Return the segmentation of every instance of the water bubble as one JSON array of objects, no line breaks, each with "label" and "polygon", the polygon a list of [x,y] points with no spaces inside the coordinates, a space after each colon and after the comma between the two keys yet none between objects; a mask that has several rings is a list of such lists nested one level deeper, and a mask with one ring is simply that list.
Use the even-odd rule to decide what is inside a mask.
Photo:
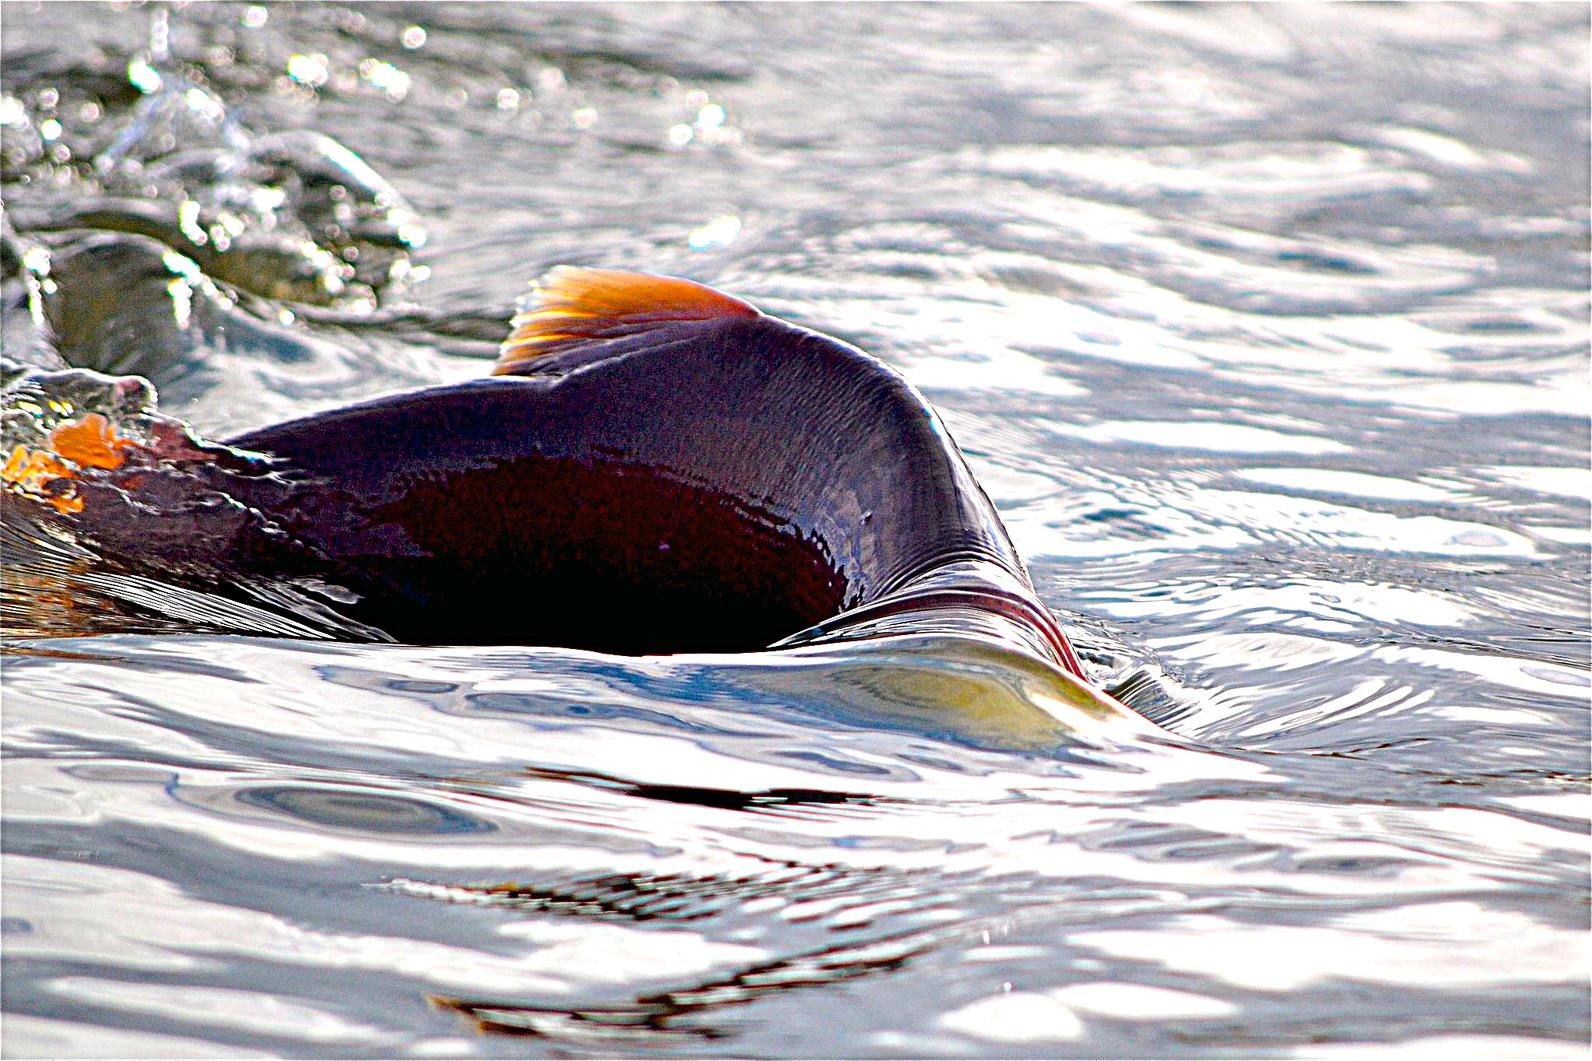
[{"label": "water bubble", "polygon": [[153,62],[165,62],[170,56],[170,39],[169,10],[163,6],[155,8],[151,15],[149,34],[149,55]]},{"label": "water bubble", "polygon": [[396,102],[404,98],[408,93],[411,83],[409,75],[391,64],[383,61],[367,58],[359,63],[359,74],[374,87],[382,91],[392,100]]},{"label": "water bubble", "polygon": [[200,88],[192,87],[184,94],[183,99],[191,113],[214,124],[224,123],[226,117],[225,108],[221,101]]},{"label": "water bubble", "polygon": [[691,126],[684,124],[676,124],[669,129],[668,138],[671,145],[678,147],[684,146],[690,142],[694,135]]},{"label": "water bubble", "polygon": [[726,245],[737,237],[742,228],[742,221],[734,215],[723,215],[709,221],[693,230],[688,237],[688,245],[694,250],[702,250],[717,246]]},{"label": "water bubble", "polygon": [[128,80],[142,93],[148,95],[156,92],[161,88],[162,82],[161,75],[141,56],[130,61],[128,67]]},{"label": "water bubble", "polygon": [[287,64],[287,73],[295,82],[312,86],[320,86],[327,81],[329,74],[329,59],[323,52],[311,54],[295,54],[290,57]]},{"label": "water bubble", "polygon": [[263,5],[249,5],[244,11],[241,17],[241,22],[246,28],[255,29],[263,27],[269,19],[269,9]]},{"label": "water bubble", "polygon": [[416,25],[410,25],[403,30],[401,36],[401,42],[404,49],[415,50],[424,46],[427,40],[428,35],[425,29]]},{"label": "water bubble", "polygon": [[427,240],[428,236],[427,232],[423,225],[417,222],[412,222],[401,225],[398,230],[397,236],[400,242],[407,247],[416,248],[423,246]]},{"label": "water bubble", "polygon": [[208,241],[208,237],[200,222],[201,207],[199,203],[192,199],[185,199],[178,208],[178,227],[194,244],[202,246]]}]

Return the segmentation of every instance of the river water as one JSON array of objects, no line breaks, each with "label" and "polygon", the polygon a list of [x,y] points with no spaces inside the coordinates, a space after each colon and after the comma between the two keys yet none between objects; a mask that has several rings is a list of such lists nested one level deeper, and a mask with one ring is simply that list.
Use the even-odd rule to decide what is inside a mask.
[{"label": "river water", "polygon": [[901,369],[940,409],[1092,674],[1167,731],[1056,730],[1005,665],[950,641],[724,656],[628,658],[528,647],[371,644],[202,608],[154,580],[117,582],[118,600],[166,601],[162,621],[116,619],[13,580],[4,680],[4,1051],[7,1056],[311,1055],[1152,1056],[1423,1052],[1585,1056],[1588,1038],[1588,12],[1584,5],[1087,6],[1073,5],[11,5],[2,28],[7,356],[41,358],[35,308],[73,364],[151,377],[166,411],[212,438],[383,391],[483,375],[525,281],[563,261],[690,275],[861,346]]}]

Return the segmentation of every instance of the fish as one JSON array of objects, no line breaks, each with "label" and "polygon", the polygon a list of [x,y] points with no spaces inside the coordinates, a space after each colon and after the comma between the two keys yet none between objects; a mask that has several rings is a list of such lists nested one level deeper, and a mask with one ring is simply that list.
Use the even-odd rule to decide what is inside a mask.
[{"label": "fish", "polygon": [[[231,474],[226,491],[250,512],[263,513],[272,532],[220,535],[215,566],[244,576],[313,576],[344,591],[334,607],[345,618],[409,643],[525,644],[629,655],[754,652],[915,637],[975,637],[1013,649],[1057,675],[1070,698],[1101,714],[1132,713],[1090,682],[1068,638],[1040,598],[999,516],[935,409],[899,372],[849,343],[767,314],[739,298],[691,280],[623,270],[559,266],[540,277],[517,313],[490,377],[388,395],[243,433],[224,446],[263,459],[270,474]],[[123,453],[97,424],[68,439],[118,461]],[[57,491],[48,500],[69,518],[82,518],[84,498]],[[52,468],[42,457],[16,469],[35,480]]]}]

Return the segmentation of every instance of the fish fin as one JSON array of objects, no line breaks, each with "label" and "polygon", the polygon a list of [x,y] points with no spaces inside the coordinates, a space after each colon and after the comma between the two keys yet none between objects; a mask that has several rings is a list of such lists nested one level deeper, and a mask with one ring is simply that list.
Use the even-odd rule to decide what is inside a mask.
[{"label": "fish fin", "polygon": [[30,497],[48,503],[62,513],[81,512],[85,504],[75,484],[84,477],[79,473],[86,469],[115,470],[126,462],[124,451],[145,449],[140,443],[119,434],[115,426],[101,413],[89,413],[81,419],[56,425],[48,434],[48,449],[17,444],[0,467],[0,489]]},{"label": "fish fin", "polygon": [[76,471],[52,453],[17,444],[0,471],[0,480],[7,490],[50,504],[62,513],[76,513],[83,509],[83,500],[76,495],[76,487],[68,484],[62,491],[55,491],[51,485],[56,482],[67,482],[78,479]]},{"label": "fish fin", "polygon": [[100,413],[90,413],[81,420],[57,426],[50,432],[49,439],[54,452],[80,466],[107,469],[118,469],[126,459],[122,451],[139,447],[132,441],[119,435],[114,426]]},{"label": "fish fin", "polygon": [[758,317],[760,312],[747,303],[699,283],[680,278],[609,269],[556,266],[539,279],[512,322],[512,331],[501,347],[494,374],[516,371],[536,360],[588,343],[642,333],[666,322]]}]

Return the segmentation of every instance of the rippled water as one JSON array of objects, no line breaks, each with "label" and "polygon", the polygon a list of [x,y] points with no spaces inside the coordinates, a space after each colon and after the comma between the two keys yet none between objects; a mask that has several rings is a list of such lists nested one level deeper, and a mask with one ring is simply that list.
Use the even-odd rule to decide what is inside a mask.
[{"label": "rippled water", "polygon": [[[482,375],[525,280],[562,261],[689,274],[860,345],[900,367],[939,407],[1095,674],[1168,732],[1059,728],[1010,659],[945,638],[726,657],[621,658],[535,648],[428,648],[194,632],[22,638],[94,628],[83,600],[8,584],[32,609],[4,656],[4,1048],[6,1055],[1165,1055],[1377,1051],[1584,1053],[1588,1031],[1588,11],[1568,6],[263,6],[119,7],[7,4],[4,26],[5,353],[39,355],[27,292],[74,364],[151,376],[166,410],[214,437],[385,390]],[[66,551],[82,588],[111,583]],[[230,215],[240,249],[211,254]]]}]

